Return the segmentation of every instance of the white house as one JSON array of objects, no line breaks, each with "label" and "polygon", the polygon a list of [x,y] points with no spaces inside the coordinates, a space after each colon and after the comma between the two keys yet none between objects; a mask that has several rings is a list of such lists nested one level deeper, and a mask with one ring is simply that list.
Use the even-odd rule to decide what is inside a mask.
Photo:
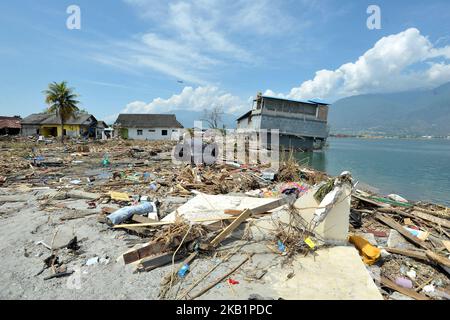
[{"label": "white house", "polygon": [[120,114],[117,119],[114,125],[115,133],[116,137],[118,135],[125,139],[148,140],[178,140],[182,131],[183,127],[177,120],[175,115],[171,114]]}]

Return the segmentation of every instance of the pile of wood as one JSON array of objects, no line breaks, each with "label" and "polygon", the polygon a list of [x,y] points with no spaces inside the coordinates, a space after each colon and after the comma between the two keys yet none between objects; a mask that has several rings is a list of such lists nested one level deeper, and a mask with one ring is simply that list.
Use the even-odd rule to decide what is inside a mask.
[{"label": "pile of wood", "polygon": [[[449,208],[421,203],[398,203],[379,198],[355,194],[353,198],[353,210],[360,213],[363,217],[363,223],[361,228],[353,229],[353,231],[371,233],[379,239],[390,237],[392,232],[397,232],[405,243],[398,245],[389,242],[384,246],[378,246],[391,254],[387,259],[380,259],[378,265],[381,269],[381,286],[386,289],[385,294],[391,291],[396,291],[413,299],[422,300],[450,297],[450,223]],[[406,279],[412,283],[412,287],[403,287],[395,281],[400,278]],[[410,270],[409,274],[405,274],[405,270]]]}]

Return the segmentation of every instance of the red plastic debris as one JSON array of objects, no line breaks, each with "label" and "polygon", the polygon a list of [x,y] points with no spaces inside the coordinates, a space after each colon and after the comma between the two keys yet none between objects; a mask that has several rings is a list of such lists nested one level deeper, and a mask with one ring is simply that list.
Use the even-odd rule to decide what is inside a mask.
[{"label": "red plastic debris", "polygon": [[230,278],[229,280],[228,278],[228,282],[232,285],[236,285],[239,284],[239,281],[234,280]]}]

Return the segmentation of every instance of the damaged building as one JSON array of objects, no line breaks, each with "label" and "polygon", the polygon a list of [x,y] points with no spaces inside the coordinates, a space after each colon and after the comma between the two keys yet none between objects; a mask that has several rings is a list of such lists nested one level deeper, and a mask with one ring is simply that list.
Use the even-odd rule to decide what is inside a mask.
[{"label": "damaged building", "polygon": [[252,109],[237,119],[237,129],[252,130],[269,130],[278,129],[280,134],[280,145],[285,149],[292,149],[306,151],[311,151],[317,149],[321,149],[325,146],[329,131],[327,121],[329,104],[311,100],[307,101],[303,101],[265,96],[259,93],[253,103]]},{"label": "damaged building", "polygon": [[60,137],[64,131],[64,136],[75,137],[82,137],[97,138],[97,127],[98,121],[93,115],[85,113],[78,113],[66,120],[63,127],[61,126],[61,122],[59,118],[56,114],[48,113],[40,113],[38,114],[33,114],[23,119],[21,123],[22,127],[22,135],[24,136],[41,135],[47,137]]},{"label": "damaged building", "polygon": [[21,117],[19,116],[10,117],[4,116],[0,116],[0,135],[16,135],[20,134],[21,128]]}]

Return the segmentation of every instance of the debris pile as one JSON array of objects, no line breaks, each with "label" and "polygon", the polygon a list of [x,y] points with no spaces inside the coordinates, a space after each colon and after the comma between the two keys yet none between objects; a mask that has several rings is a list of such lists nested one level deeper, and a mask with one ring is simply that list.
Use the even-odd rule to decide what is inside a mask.
[{"label": "debris pile", "polygon": [[[33,251],[42,264],[36,277],[44,273],[45,281],[77,275],[75,265],[82,263],[81,273],[87,277],[97,266],[123,268],[132,266],[133,274],[142,278],[156,274],[161,283],[154,283],[159,299],[189,299],[221,297],[242,298],[269,297],[274,299],[302,298],[301,294],[290,288],[314,276],[298,266],[316,262],[335,277],[347,278],[347,284],[362,294],[370,292],[369,298],[402,299],[449,299],[450,247],[450,209],[435,204],[413,203],[397,195],[381,196],[357,189],[349,171],[335,178],[299,164],[290,153],[281,163],[278,172],[271,171],[268,167],[230,162],[208,165],[174,164],[170,153],[176,144],[162,141],[146,142],[117,140],[96,142],[71,141],[64,145],[51,141],[39,142],[22,138],[1,142],[2,164],[0,174],[0,205],[1,219],[9,223],[27,209],[41,222],[33,224],[32,238],[43,237],[38,241],[24,244],[27,259]],[[69,225],[73,229],[64,244],[55,244],[48,236],[55,238],[60,228]],[[356,263],[353,270],[333,266],[340,263]],[[347,292],[336,290],[337,298],[350,298]],[[319,298],[328,297],[324,292],[313,293]],[[367,280],[356,282],[357,274]],[[94,232],[96,243],[89,239]],[[345,274],[332,274],[345,269]],[[255,291],[246,292],[244,287]],[[125,277],[121,272],[116,277]]]}]

